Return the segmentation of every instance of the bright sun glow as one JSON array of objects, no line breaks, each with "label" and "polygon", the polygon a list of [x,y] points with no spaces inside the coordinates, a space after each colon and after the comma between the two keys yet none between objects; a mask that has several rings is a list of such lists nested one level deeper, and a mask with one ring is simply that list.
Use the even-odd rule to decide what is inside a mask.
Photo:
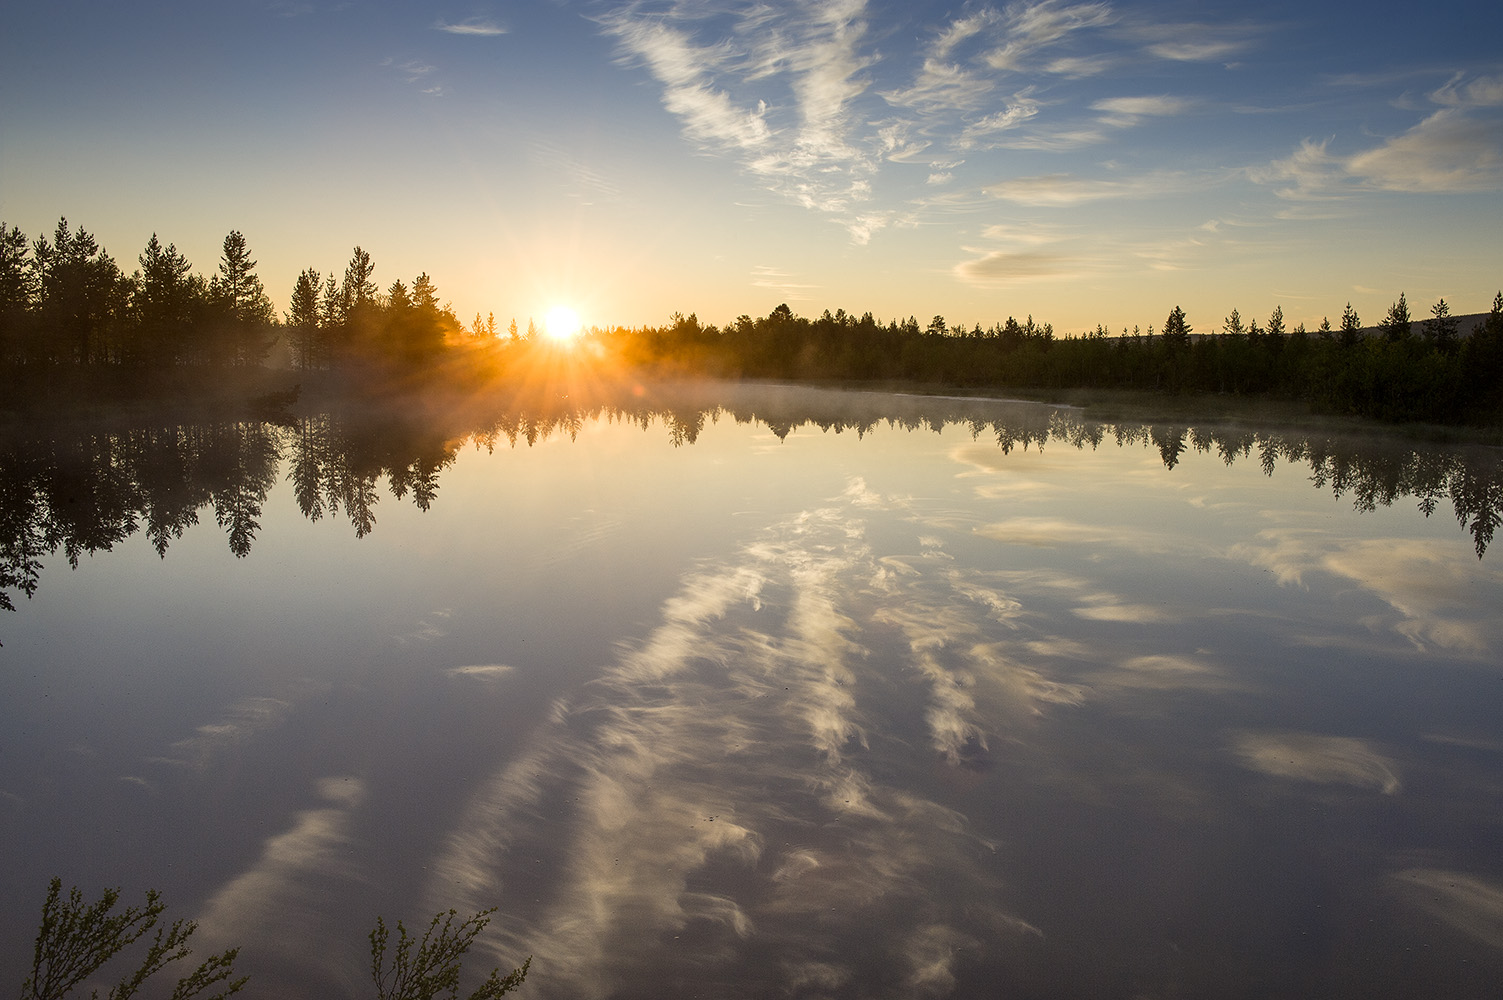
[{"label": "bright sun glow", "polygon": [[581,323],[578,313],[572,308],[560,305],[550,309],[545,318],[545,327],[548,337],[554,341],[565,342],[574,339],[581,331]]}]

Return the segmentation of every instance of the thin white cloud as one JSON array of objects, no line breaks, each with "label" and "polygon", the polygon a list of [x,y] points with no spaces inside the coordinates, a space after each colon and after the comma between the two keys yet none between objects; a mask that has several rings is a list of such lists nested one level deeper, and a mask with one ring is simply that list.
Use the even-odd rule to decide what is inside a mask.
[{"label": "thin white cloud", "polygon": [[1365,740],[1303,733],[1246,732],[1236,735],[1232,741],[1232,748],[1247,768],[1275,777],[1287,778],[1314,783],[1336,783],[1375,789],[1386,795],[1396,794],[1402,786],[1395,765]]},{"label": "thin white cloud", "polygon": [[460,22],[448,22],[442,19],[435,21],[431,28],[435,30],[455,35],[487,37],[503,35],[507,33],[507,27],[491,19],[480,17],[473,17]]},{"label": "thin white cloud", "polygon": [[1078,274],[1081,268],[1081,261],[1068,255],[1043,251],[993,250],[980,253],[977,257],[955,264],[954,274],[962,282],[977,286],[990,286],[1018,280],[1032,280],[1040,278],[1066,278]]},{"label": "thin white cloud", "polygon": [[1249,178],[1258,183],[1277,185],[1275,192],[1279,198],[1302,201],[1326,200],[1343,196],[1341,188],[1345,173],[1339,159],[1328,153],[1329,139],[1317,142],[1307,138],[1289,157],[1247,170]]},{"label": "thin white cloud", "polygon": [[956,138],[954,144],[957,149],[967,149],[984,145],[998,134],[1017,128],[1039,115],[1040,103],[1025,91],[1015,95],[1004,109],[985,116],[966,125]]},{"label": "thin white cloud", "polygon": [[328,915],[323,909],[330,897],[327,884],[332,880],[350,883],[360,880],[360,872],[351,861],[351,817],[364,798],[363,784],[353,777],[329,777],[316,783],[324,805],[298,812],[288,829],[265,838],[258,860],[212,895],[198,919],[200,937],[213,947],[242,946],[291,958],[304,968],[354,991],[361,975],[358,965],[349,963],[341,951],[324,946]]},{"label": "thin white cloud", "polygon": [[1140,25],[1135,32],[1145,40],[1145,48],[1148,53],[1160,59],[1185,62],[1223,62],[1248,48],[1261,33],[1262,29],[1252,24],[1210,24],[1187,23]]},{"label": "thin white cloud", "polygon": [[1393,611],[1383,626],[1408,640],[1419,651],[1438,649],[1465,656],[1487,657],[1503,642],[1496,623],[1488,616],[1479,617],[1470,596],[1481,579],[1496,580],[1497,572],[1457,563],[1454,552],[1443,544],[1424,540],[1393,538],[1338,542],[1314,530],[1274,528],[1261,531],[1255,540],[1232,547],[1230,555],[1273,572],[1282,585],[1302,585],[1312,573],[1325,572],[1352,581],[1384,603]]},{"label": "thin white cloud", "polygon": [[[945,944],[1038,932],[1006,909],[997,881],[979,861],[987,846],[955,811],[885,783],[870,767],[865,735],[890,699],[891,670],[874,667],[864,637],[896,627],[907,641],[933,753],[943,760],[983,751],[990,734],[1046,705],[1079,702],[1079,687],[1049,682],[982,638],[999,624],[980,609],[1007,610],[1007,599],[975,580],[957,603],[948,560],[924,560],[903,588],[872,589],[880,565],[864,535],[865,512],[892,509],[893,502],[853,480],[841,495],[783,521],[724,562],[703,565],[687,575],[653,631],[535,729],[530,746],[477,791],[429,868],[428,900],[436,906],[480,906],[508,887],[506,913],[493,924],[497,964],[530,953],[558,991],[598,997],[637,970],[677,959],[662,946],[692,926],[698,953],[744,954],[748,946],[781,956],[744,986],[748,993],[773,995],[849,982],[853,973],[800,931],[813,918],[873,928],[915,995],[954,981]],[[927,886],[936,876],[953,888],[936,906]]]},{"label": "thin white cloud", "polygon": [[153,758],[154,762],[174,764],[202,771],[221,758],[265,731],[278,727],[285,721],[292,708],[291,702],[271,697],[247,697],[234,704],[221,719],[199,726],[193,736],[173,743],[171,757]]},{"label": "thin white cloud", "polygon": [[1195,102],[1189,99],[1160,95],[1136,97],[1116,97],[1099,100],[1090,105],[1093,110],[1105,112],[1116,121],[1131,122],[1141,117],[1172,117],[1180,115],[1193,107]]},{"label": "thin white cloud", "polygon": [[1468,873],[1442,869],[1410,868],[1393,873],[1390,877],[1392,886],[1407,902],[1458,931],[1494,949],[1503,950],[1503,887],[1496,883]]},{"label": "thin white cloud", "polygon": [[1503,107],[1503,77],[1479,77],[1469,80],[1459,73],[1445,85],[1429,95],[1434,103],[1447,107],[1470,108],[1494,108]]},{"label": "thin white cloud", "polygon": [[1110,135],[1098,127],[1066,125],[1032,129],[1025,134],[1009,135],[996,141],[995,145],[1000,148],[1058,153],[1075,151],[1109,141]]},{"label": "thin white cloud", "polygon": [[1006,41],[985,55],[985,62],[996,70],[1017,72],[1030,67],[1033,57],[1043,50],[1061,43],[1071,34],[1087,29],[1103,27],[1115,23],[1116,15],[1107,3],[1068,3],[1061,0],[1045,0],[1035,4],[1017,4],[1007,8],[1003,31]]},{"label": "thin white cloud", "polygon": [[940,32],[932,44],[931,51],[936,58],[948,58],[955,49],[965,42],[982,35],[989,29],[1000,22],[1001,16],[994,8],[986,7],[972,14],[958,18]]},{"label": "thin white cloud", "polygon": [[1428,96],[1439,107],[1402,134],[1388,138],[1377,146],[1345,156],[1330,152],[1331,138],[1318,142],[1307,138],[1290,156],[1244,172],[1253,182],[1274,185],[1277,197],[1294,202],[1317,202],[1348,198],[1364,190],[1409,193],[1477,193],[1503,190],[1503,117],[1495,110],[1503,106],[1503,77],[1465,78],[1458,75]]},{"label": "thin white cloud", "polygon": [[399,62],[392,58],[388,58],[382,62],[382,66],[390,69],[397,73],[409,84],[417,83],[422,81],[436,71],[438,68],[421,60],[416,59]]},{"label": "thin white cloud", "polygon": [[985,106],[988,97],[996,84],[957,64],[935,59],[926,59],[918,75],[910,86],[882,92],[881,96],[892,106],[918,110],[975,111]]},{"label": "thin white cloud", "polygon": [[1066,174],[1055,174],[1016,178],[988,186],[985,191],[994,197],[1017,204],[1033,207],[1068,207],[1104,200],[1153,198],[1183,190],[1185,183],[1184,175],[1164,172],[1144,175],[1122,180],[1088,179]]},{"label": "thin white cloud", "polygon": [[444,671],[446,676],[455,677],[464,677],[482,680],[497,680],[509,676],[515,672],[515,668],[511,666],[502,664],[491,664],[487,665],[469,665],[449,668]]},{"label": "thin white cloud", "polygon": [[774,290],[789,301],[805,301],[811,298],[809,292],[822,286],[796,280],[786,271],[767,265],[757,265],[753,269],[750,283],[752,287]]},{"label": "thin white cloud", "polygon": [[1379,146],[1350,158],[1345,167],[1351,174],[1382,190],[1404,192],[1442,192],[1455,193],[1503,190],[1503,118],[1470,116],[1458,108],[1445,108],[1435,112],[1407,132]]},{"label": "thin white cloud", "polygon": [[1044,66],[1045,71],[1051,74],[1073,79],[1079,79],[1099,75],[1116,67],[1120,61],[1117,57],[1107,55],[1079,57],[1062,57],[1051,61]]},{"label": "thin white cloud", "polygon": [[806,207],[847,221],[857,243],[875,231],[870,214],[857,207],[872,197],[869,178],[880,158],[856,132],[867,125],[853,105],[870,87],[863,73],[876,57],[865,49],[865,0],[826,0],[785,9],[762,6],[740,12],[730,33],[703,44],[697,38],[703,12],[694,4],[662,12],[631,3],[599,19],[604,31],[618,41],[624,63],[643,65],[663,87],[663,107],[681,121],[685,137],[708,151],[737,156],[746,171],[776,193]]}]

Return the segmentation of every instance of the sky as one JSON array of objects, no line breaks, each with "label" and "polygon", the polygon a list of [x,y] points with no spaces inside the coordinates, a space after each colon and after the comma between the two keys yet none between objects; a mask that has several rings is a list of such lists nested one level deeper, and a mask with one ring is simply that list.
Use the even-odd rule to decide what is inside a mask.
[{"label": "sky", "polygon": [[501,326],[570,305],[587,324],[660,324],[678,311],[718,325],[786,303],[801,316],[836,310],[971,326],[1031,315],[1062,333],[1156,325],[1178,304],[1198,332],[1217,330],[1231,310],[1263,320],[1279,305],[1289,324],[1338,320],[1347,302],[1374,324],[1402,291],[1418,318],[1443,296],[1455,314],[1485,311],[1503,282],[1503,6],[1482,2],[1144,2],[919,3],[890,0],[539,0],[504,2],[51,0],[0,7],[0,218],[31,236],[50,235],[60,216],[94,234],[128,274],[153,232],[210,275],[230,229],[243,232],[279,312],[302,268],[341,274],[355,245],[371,253],[381,286],[427,272],[462,319],[493,310]]}]

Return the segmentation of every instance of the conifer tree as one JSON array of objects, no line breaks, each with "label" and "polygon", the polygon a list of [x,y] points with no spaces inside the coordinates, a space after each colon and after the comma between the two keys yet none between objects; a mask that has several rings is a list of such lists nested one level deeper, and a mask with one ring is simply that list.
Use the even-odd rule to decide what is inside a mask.
[{"label": "conifer tree", "polygon": [[37,346],[41,361],[69,360],[82,366],[107,359],[107,340],[111,327],[118,322],[128,303],[130,283],[95,238],[80,227],[71,231],[66,218],[60,218],[50,244],[44,236],[34,241],[32,263],[36,276],[37,315],[42,339]]},{"label": "conifer tree", "polygon": [[1455,317],[1451,316],[1449,307],[1442,297],[1431,310],[1431,319],[1425,321],[1423,328],[1425,338],[1441,350],[1449,353],[1455,349],[1459,331],[1458,322]]},{"label": "conifer tree", "polygon": [[1384,320],[1380,325],[1387,341],[1394,342],[1406,339],[1410,336],[1412,321],[1408,308],[1405,294],[1401,292],[1396,302],[1392,304]]},{"label": "conifer tree", "polygon": [[1271,337],[1281,337],[1285,335],[1285,323],[1283,311],[1281,305],[1276,305],[1269,319],[1266,331],[1267,335]]},{"label": "conifer tree", "polygon": [[295,285],[286,319],[291,336],[291,345],[294,365],[305,370],[320,367],[323,361],[321,330],[320,299],[321,276],[316,269],[306,268],[299,276]]},{"label": "conifer tree", "polygon": [[1349,301],[1343,313],[1340,326],[1340,341],[1343,346],[1353,346],[1358,342],[1361,336],[1361,320]]}]

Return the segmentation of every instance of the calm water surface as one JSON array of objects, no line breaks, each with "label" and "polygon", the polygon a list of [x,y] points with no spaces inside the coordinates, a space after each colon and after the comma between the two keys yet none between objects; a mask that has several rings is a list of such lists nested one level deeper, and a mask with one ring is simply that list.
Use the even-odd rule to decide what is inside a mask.
[{"label": "calm water surface", "polygon": [[197,918],[203,948],[240,945],[248,997],[365,996],[367,931],[378,914],[421,924],[436,910],[498,908],[474,967],[534,961],[524,997],[1490,997],[1503,977],[1503,575],[1488,545],[1503,499],[1499,455],[1241,429],[1094,425],[1049,406],[704,386],[374,423],[346,415],[37,440],[4,456],[5,553],[15,613],[0,613],[0,972],[20,984],[46,882],[162,890],[171,914]]}]

